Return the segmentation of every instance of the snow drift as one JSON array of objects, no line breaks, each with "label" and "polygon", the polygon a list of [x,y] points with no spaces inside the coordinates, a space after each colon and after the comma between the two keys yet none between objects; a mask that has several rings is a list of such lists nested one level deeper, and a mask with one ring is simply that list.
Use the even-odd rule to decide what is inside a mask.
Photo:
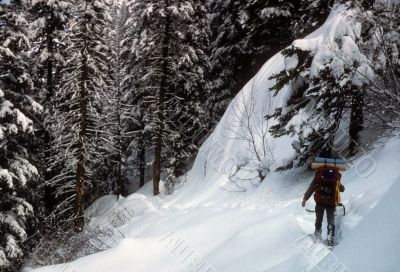
[{"label": "snow drift", "polygon": [[[400,271],[400,261],[395,257],[400,255],[400,228],[396,197],[400,192],[400,173],[396,171],[400,160],[400,150],[398,140],[394,138],[351,162],[350,169],[342,175],[346,191],[342,197],[349,213],[344,217],[338,215],[337,221],[340,244],[331,252],[319,244],[310,243],[308,235],[314,231],[314,215],[303,210],[300,205],[303,194],[313,175],[299,168],[283,173],[272,171],[294,155],[291,144],[295,139],[287,136],[275,139],[265,132],[270,124],[263,117],[285,102],[290,90],[282,90],[276,97],[268,89],[275,83],[268,79],[274,74],[295,63],[297,59],[286,59],[279,53],[266,63],[257,74],[234,99],[217,127],[201,148],[192,169],[187,175],[187,181],[170,196],[152,197],[150,184],[126,198],[107,196],[100,199],[86,211],[90,218],[89,228],[113,226],[114,238],[104,238],[106,242],[115,245],[110,249],[64,264],[39,268],[33,271],[71,271],[82,272],[117,271],[169,272],[186,271],[206,272],[217,271],[242,272],[255,271]],[[313,51],[316,56],[324,56],[337,36],[347,36],[351,45],[358,34],[359,27],[352,19],[352,12],[339,5],[334,8],[324,25],[303,40],[296,40],[294,44]],[[110,220],[118,210],[130,215],[128,220],[116,226]],[[318,69],[318,58],[315,59],[312,69]],[[306,207],[313,209],[313,203],[309,202]]]}]

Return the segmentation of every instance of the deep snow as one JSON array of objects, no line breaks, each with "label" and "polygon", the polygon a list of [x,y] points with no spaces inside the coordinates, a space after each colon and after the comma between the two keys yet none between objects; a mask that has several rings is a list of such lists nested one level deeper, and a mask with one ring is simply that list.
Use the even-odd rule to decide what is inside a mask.
[{"label": "deep snow", "polygon": [[[247,136],[249,131],[259,132],[261,121],[264,126],[268,125],[262,117],[287,99],[287,92],[283,91],[274,97],[267,89],[274,83],[267,79],[295,61],[286,59],[278,53],[266,63],[259,72],[243,89],[231,104],[218,126],[201,148],[192,169],[187,175],[187,181],[170,196],[151,197],[150,184],[126,198],[118,199],[114,196],[105,196],[94,203],[86,212],[91,219],[88,227],[111,226],[111,219],[118,211],[129,215],[128,220],[114,227],[114,239],[118,240],[112,248],[77,260],[70,263],[40,268],[34,272],[54,271],[75,272],[127,271],[162,272],[195,271],[200,272],[225,271],[229,272],[328,271],[342,272],[347,271],[400,271],[400,230],[400,215],[396,210],[400,188],[398,166],[400,162],[400,146],[396,137],[389,138],[387,143],[366,152],[350,162],[350,169],[343,173],[343,183],[347,190],[341,195],[348,212],[345,217],[340,216],[341,210],[337,210],[338,246],[331,252],[321,244],[313,244],[308,235],[313,232],[314,214],[306,211],[301,207],[301,199],[311,180],[312,173],[300,169],[284,172],[270,172],[261,184],[257,181],[254,171],[254,166],[261,165],[272,170],[293,155],[290,136],[273,140],[268,134],[262,146],[262,133],[255,134],[256,147],[238,135]],[[340,6],[334,9],[324,25],[305,39],[293,42],[323,52],[335,35],[347,35],[356,29],[355,24],[348,18],[352,15]],[[257,160],[256,153],[265,154],[268,159]],[[307,204],[307,208],[312,209],[314,204],[311,199]],[[248,130],[237,124],[248,124]]]}]

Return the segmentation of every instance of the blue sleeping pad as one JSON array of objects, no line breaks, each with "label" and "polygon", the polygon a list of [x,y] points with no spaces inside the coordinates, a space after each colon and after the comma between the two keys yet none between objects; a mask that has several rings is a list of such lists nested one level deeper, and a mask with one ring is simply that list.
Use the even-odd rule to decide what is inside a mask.
[{"label": "blue sleeping pad", "polygon": [[316,157],[315,160],[316,163],[327,163],[336,164],[334,163],[339,164],[346,164],[346,161],[342,159],[326,158],[320,157]]}]

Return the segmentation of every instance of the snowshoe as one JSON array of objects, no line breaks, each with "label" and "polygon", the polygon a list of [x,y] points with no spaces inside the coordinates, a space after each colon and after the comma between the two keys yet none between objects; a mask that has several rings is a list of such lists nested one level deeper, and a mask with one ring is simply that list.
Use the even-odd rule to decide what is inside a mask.
[{"label": "snowshoe", "polygon": [[321,242],[322,240],[322,236],[321,238],[322,232],[322,230],[315,230],[313,237],[314,242]]},{"label": "snowshoe", "polygon": [[314,243],[319,243],[323,242],[323,240],[320,233],[319,235],[315,233],[314,234],[310,234],[308,235]]},{"label": "snowshoe", "polygon": [[337,245],[336,241],[328,239],[327,238],[324,242],[324,244],[328,249],[333,250],[336,245]]}]

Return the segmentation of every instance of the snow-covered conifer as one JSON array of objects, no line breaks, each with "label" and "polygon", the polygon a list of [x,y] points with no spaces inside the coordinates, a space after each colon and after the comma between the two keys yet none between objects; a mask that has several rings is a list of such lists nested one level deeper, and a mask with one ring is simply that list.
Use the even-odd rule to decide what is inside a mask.
[{"label": "snow-covered conifer", "polygon": [[[357,45],[360,34],[357,30],[357,22],[350,27],[344,28],[342,32],[336,33],[331,44],[324,50],[316,50],[312,47],[302,49],[301,45],[294,42],[293,46],[281,51],[285,57],[286,68],[270,78],[277,81],[271,89],[277,93],[283,90],[287,92],[288,98],[283,106],[276,109],[268,118],[274,117],[278,120],[277,124],[271,127],[271,133],[276,137],[287,135],[297,135],[297,141],[292,145],[298,154],[282,168],[297,167],[309,162],[318,154],[327,156],[331,154],[340,124],[345,113],[352,109],[351,118],[358,118],[359,114],[355,110],[363,110],[353,105],[360,105],[357,100],[364,92],[372,71],[368,60]],[[358,119],[349,122],[353,123],[361,122],[357,124],[362,127],[362,122]],[[366,72],[366,76],[361,76],[361,72]],[[350,125],[350,130],[356,129]],[[353,135],[358,132],[350,131]]]},{"label": "snow-covered conifer", "polygon": [[129,121],[131,107],[124,102],[126,102],[123,83],[127,70],[127,61],[124,54],[126,50],[126,44],[124,44],[128,27],[126,23],[129,17],[129,9],[125,1],[116,1],[109,4],[107,12],[108,26],[106,41],[109,51],[107,58],[108,68],[108,88],[105,89],[104,110],[104,118],[102,124],[105,140],[102,147],[104,156],[103,163],[99,172],[99,179],[104,179],[103,188],[104,193],[114,193],[118,195],[125,195],[126,167],[126,150],[130,138],[127,133],[128,119]]},{"label": "snow-covered conifer", "polygon": [[26,4],[22,1],[12,1],[11,5],[0,4],[0,195],[0,271],[16,271],[25,252],[22,245],[27,236],[27,232],[29,228],[28,221],[33,215],[33,206],[27,201],[32,193],[27,188],[37,179],[38,173],[37,168],[32,164],[29,144],[34,136],[34,124],[31,118],[41,112],[42,108],[32,97],[33,93],[33,84],[27,59],[31,45],[28,37],[26,13]]},{"label": "snow-covered conifer", "polygon": [[259,0],[251,1],[227,0],[229,1],[210,0],[208,3],[210,11],[210,55],[212,67],[211,75],[212,85],[211,97],[209,106],[214,117],[212,118],[214,122],[219,120],[231,100],[244,85],[270,57],[290,44],[293,40],[304,36],[321,25],[329,13],[329,1],[312,0],[290,1],[263,1]]},{"label": "snow-covered conifer", "polygon": [[81,229],[83,222],[83,212],[87,201],[96,197],[96,183],[94,179],[97,169],[101,163],[103,154],[101,152],[104,128],[100,126],[102,125],[104,91],[107,87],[108,79],[107,73],[108,69],[107,58],[110,50],[105,41],[107,26],[105,18],[105,5],[103,1],[86,0],[84,1],[72,1],[72,8],[73,18],[69,21],[67,26],[68,36],[65,41],[67,45],[66,52],[67,56],[65,69],[62,70],[62,77],[59,89],[55,96],[55,107],[51,129],[54,136],[52,147],[54,153],[50,159],[52,161],[51,170],[58,172],[50,181],[52,185],[56,187],[56,192],[60,203],[57,208],[58,213],[68,219],[74,216],[76,228]]},{"label": "snow-covered conifer", "polygon": [[[393,1],[383,1],[370,5],[365,5],[364,9],[360,11],[358,19],[361,21],[361,38],[358,43],[363,52],[367,57],[371,64],[375,77],[369,81],[367,88],[368,92],[365,98],[365,108],[369,114],[368,119],[376,125],[379,124],[391,127],[399,127],[398,120],[400,109],[398,101],[400,88],[400,64],[399,60],[400,44],[400,35],[399,31],[400,15],[400,3]],[[368,78],[367,71],[360,71],[360,76]]]},{"label": "snow-covered conifer", "polygon": [[[54,97],[59,87],[61,76],[61,71],[64,65],[66,56],[64,51],[65,47],[64,41],[66,34],[65,29],[67,21],[69,17],[69,11],[71,7],[71,3],[67,1],[34,0],[30,2],[29,17],[30,15],[30,37],[33,41],[32,46],[32,53],[30,61],[32,73],[36,91],[35,96],[44,107],[44,112],[40,121],[42,124],[37,132],[38,137],[37,160],[40,161],[39,166],[39,170],[41,174],[42,180],[50,180],[54,173],[49,171],[48,162],[48,158],[51,157],[51,144],[53,136],[50,132],[49,128],[53,111]],[[54,190],[51,186],[47,185],[44,188],[44,202],[48,213],[52,212],[56,205],[55,201]]]},{"label": "snow-covered conifer", "polygon": [[[204,118],[203,102],[207,96],[207,88],[206,75],[209,68],[207,53],[208,40],[207,36],[206,11],[203,1],[182,1],[167,0],[161,1],[138,1],[132,10],[135,15],[136,21],[131,21],[137,31],[132,47],[132,55],[136,70],[130,70],[134,74],[136,87],[134,91],[141,95],[150,119],[147,128],[152,137],[155,154],[153,181],[155,195],[159,192],[158,186],[162,167],[165,166],[168,174],[168,184],[172,183],[179,175],[183,174],[188,159],[192,157],[196,149],[196,145],[192,143],[192,136],[203,126]],[[166,156],[167,162],[162,164],[162,159]]]}]

